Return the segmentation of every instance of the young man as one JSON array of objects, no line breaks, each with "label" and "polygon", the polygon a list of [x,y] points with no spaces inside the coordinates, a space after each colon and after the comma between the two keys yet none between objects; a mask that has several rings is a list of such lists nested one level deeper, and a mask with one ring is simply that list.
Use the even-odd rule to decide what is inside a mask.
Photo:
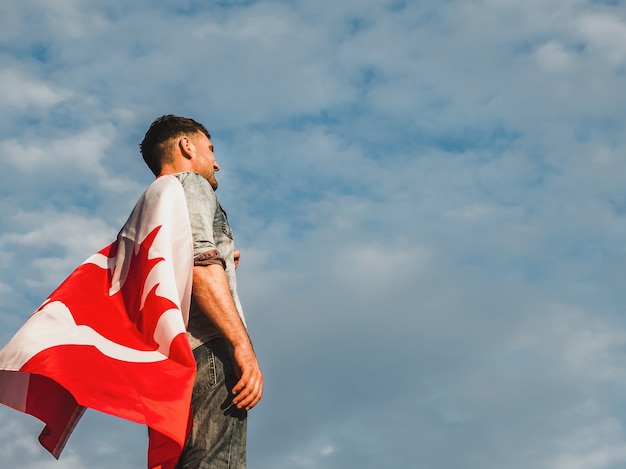
[{"label": "young man", "polygon": [[173,175],[180,181],[185,193],[194,245],[194,258],[192,300],[187,335],[196,361],[197,373],[192,396],[193,428],[176,469],[246,468],[246,438],[247,412],[258,403],[262,395],[263,377],[247,331],[236,287],[233,235],[225,213],[214,194],[218,184],[215,174],[220,168],[215,159],[209,133],[203,125],[191,119],[167,114],[153,122],[140,145],[142,155],[147,165],[156,176]]}]

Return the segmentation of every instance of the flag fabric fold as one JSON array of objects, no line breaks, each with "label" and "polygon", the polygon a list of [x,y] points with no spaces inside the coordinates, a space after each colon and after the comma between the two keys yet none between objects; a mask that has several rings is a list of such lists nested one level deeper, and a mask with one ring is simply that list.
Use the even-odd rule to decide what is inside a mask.
[{"label": "flag fabric fold", "polygon": [[183,188],[174,176],[164,176],[157,179],[141,197],[115,241],[89,258],[70,275],[30,317],[0,352],[0,402],[22,412],[35,416],[46,424],[38,440],[57,459],[86,407],[146,425],[149,429],[148,468],[173,469],[182,450],[190,425],[190,402],[195,372],[195,362],[185,334],[190,304],[193,261],[192,239]]}]

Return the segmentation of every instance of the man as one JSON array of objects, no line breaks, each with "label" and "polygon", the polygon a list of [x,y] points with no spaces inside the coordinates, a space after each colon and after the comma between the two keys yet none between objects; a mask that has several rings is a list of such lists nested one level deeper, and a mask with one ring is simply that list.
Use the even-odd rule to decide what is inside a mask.
[{"label": "man", "polygon": [[261,400],[263,381],[262,374],[247,331],[236,288],[233,236],[226,215],[215,195],[218,184],[215,174],[220,168],[215,159],[209,133],[203,125],[191,119],[166,114],[153,122],[140,145],[142,155],[147,165],[156,176],[173,175],[179,180],[184,189],[194,245],[192,300],[187,334],[196,362],[197,373],[192,396],[193,427],[176,469],[230,468],[244,468],[246,463],[246,440],[247,412]]}]

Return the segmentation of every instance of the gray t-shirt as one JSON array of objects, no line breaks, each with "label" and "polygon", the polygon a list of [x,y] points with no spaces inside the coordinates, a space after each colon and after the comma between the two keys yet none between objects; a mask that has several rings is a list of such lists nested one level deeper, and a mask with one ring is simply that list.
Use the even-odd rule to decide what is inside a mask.
[{"label": "gray t-shirt", "polygon": [[[173,174],[180,181],[184,189],[192,232],[194,252],[194,265],[202,265],[218,263],[224,266],[233,300],[244,325],[245,321],[241,305],[237,294],[235,269],[233,257],[234,251],[234,243],[233,234],[227,219],[227,215],[217,200],[215,193],[208,181],[198,174],[191,172]],[[192,349],[197,347],[221,335],[215,326],[197,306],[192,298],[187,335]]]}]

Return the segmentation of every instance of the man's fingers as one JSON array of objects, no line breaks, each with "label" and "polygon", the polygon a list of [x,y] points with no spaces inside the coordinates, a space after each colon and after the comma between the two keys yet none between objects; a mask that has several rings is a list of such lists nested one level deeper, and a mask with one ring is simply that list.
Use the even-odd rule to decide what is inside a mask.
[{"label": "man's fingers", "polygon": [[239,408],[243,408],[248,410],[255,406],[262,397],[263,377],[257,360],[252,348],[241,347],[243,348],[235,348],[234,354],[236,365],[240,375],[239,380],[231,391],[234,395],[233,404]]},{"label": "man's fingers", "polygon": [[233,393],[235,396],[232,402],[239,408],[244,408],[248,411],[259,402],[262,396],[262,376],[258,376],[251,377],[245,376],[239,381],[233,389]]}]

